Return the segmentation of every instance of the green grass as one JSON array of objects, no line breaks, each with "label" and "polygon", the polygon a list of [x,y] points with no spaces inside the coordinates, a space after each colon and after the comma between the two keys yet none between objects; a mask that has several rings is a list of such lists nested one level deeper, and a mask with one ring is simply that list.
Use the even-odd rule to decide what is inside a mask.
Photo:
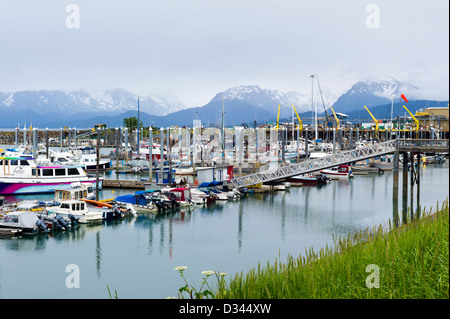
[{"label": "green grass", "polygon": [[[442,205],[434,214],[430,211],[422,214],[421,218],[413,221],[408,220],[399,227],[381,226],[356,233],[345,238],[334,238],[334,247],[326,247],[315,253],[311,248],[304,256],[295,257],[289,256],[285,262],[276,261],[272,264],[260,265],[245,274],[239,273],[227,283],[223,281],[217,287],[214,298],[254,299],[320,299],[324,298],[329,299],[400,298],[449,298],[449,225],[448,198]],[[371,283],[377,282],[370,277],[374,275],[373,271],[366,272],[366,267],[373,264],[379,267],[379,287],[367,288],[366,279]]]}]

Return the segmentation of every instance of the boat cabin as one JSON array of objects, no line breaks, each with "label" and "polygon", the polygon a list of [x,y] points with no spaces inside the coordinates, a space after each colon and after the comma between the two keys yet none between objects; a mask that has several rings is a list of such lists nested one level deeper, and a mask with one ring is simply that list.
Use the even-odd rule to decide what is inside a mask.
[{"label": "boat cabin", "polygon": [[0,157],[0,177],[17,177],[40,178],[66,177],[69,176],[75,177],[76,176],[84,176],[86,175],[84,171],[81,166],[37,166],[35,161],[33,158],[19,157],[12,158],[10,157]]},{"label": "boat cabin", "polygon": [[340,173],[350,173],[351,171],[350,166],[348,165],[341,165],[337,167],[337,171]]},{"label": "boat cabin", "polygon": [[167,193],[167,198],[168,196],[169,200],[175,199],[176,201],[183,202],[190,201],[191,199],[191,195],[190,188],[173,188],[175,189],[170,189]]},{"label": "boat cabin", "polygon": [[55,201],[60,202],[70,200],[79,200],[84,198],[90,199],[95,197],[94,187],[91,184],[87,185],[80,183],[72,183],[70,188],[61,188],[55,190]]}]

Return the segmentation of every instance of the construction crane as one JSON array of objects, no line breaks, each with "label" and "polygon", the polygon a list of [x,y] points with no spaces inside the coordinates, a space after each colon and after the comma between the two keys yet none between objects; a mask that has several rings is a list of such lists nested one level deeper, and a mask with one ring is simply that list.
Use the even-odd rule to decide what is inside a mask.
[{"label": "construction crane", "polygon": [[293,109],[294,110],[299,122],[299,127],[301,131],[303,128],[302,122],[294,106],[295,105],[292,105]]},{"label": "construction crane", "polygon": [[405,104],[403,107],[406,109],[411,116],[414,121],[415,121],[416,125],[416,132],[418,132],[419,128],[419,122],[413,115],[406,107]]},{"label": "construction crane", "polygon": [[337,125],[336,129],[338,130],[340,125],[339,119],[338,118],[332,107],[330,107],[332,111],[336,121]]},{"label": "construction crane", "polygon": [[375,123],[376,127],[375,133],[376,135],[377,140],[378,138],[378,129],[379,131],[378,121],[372,114],[366,106],[363,107],[368,111],[368,112],[372,118]]}]

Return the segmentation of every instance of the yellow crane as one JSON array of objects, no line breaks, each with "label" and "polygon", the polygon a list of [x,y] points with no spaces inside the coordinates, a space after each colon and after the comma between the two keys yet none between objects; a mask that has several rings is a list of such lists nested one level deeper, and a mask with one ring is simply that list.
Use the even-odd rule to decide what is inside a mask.
[{"label": "yellow crane", "polygon": [[330,107],[333,113],[337,124],[337,128],[336,128],[338,131],[340,124],[339,120],[336,114],[335,113],[334,109],[331,107]]},{"label": "yellow crane", "polygon": [[415,121],[416,125],[416,132],[418,132],[419,128],[419,122],[413,115],[406,107],[405,104],[403,107],[406,109],[411,116],[414,121]]},{"label": "yellow crane", "polygon": [[299,125],[301,131],[303,127],[302,122],[294,106],[295,105],[292,105],[293,109],[294,110],[299,122]]},{"label": "yellow crane", "polygon": [[280,103],[278,109],[277,124],[277,131],[279,128],[279,123],[280,109],[281,104]]},{"label": "yellow crane", "polygon": [[377,140],[378,138],[378,129],[379,131],[378,121],[372,114],[366,106],[363,107],[368,111],[368,112],[372,118],[375,123],[376,127],[375,132]]}]

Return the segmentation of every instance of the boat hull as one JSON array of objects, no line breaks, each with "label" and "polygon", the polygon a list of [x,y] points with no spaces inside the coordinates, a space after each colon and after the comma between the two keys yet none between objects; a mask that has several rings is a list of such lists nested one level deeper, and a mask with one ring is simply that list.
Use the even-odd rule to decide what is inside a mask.
[{"label": "boat hull", "polygon": [[[10,180],[4,179],[0,181],[0,195],[28,195],[33,194],[54,193],[56,189],[63,187],[70,187],[72,183],[77,182],[92,184],[95,188],[96,184],[95,179],[87,179],[83,181],[77,180],[71,180],[50,182],[34,179],[18,180],[20,179],[12,179]],[[99,189],[102,189],[102,180],[99,180]]]},{"label": "boat hull", "polygon": [[[111,165],[110,161],[101,161],[99,164],[99,171],[106,171],[111,169]],[[97,169],[97,165],[95,164],[91,165],[85,165],[84,170],[88,172],[95,172]]]},{"label": "boat hull", "polygon": [[287,178],[286,179],[287,182],[296,183],[301,183],[304,185],[310,185],[314,186],[319,184],[319,182],[317,178],[313,177],[294,177],[296,176]]},{"label": "boat hull", "polygon": [[348,179],[348,178],[353,176],[352,173],[338,173],[323,171],[321,171],[321,173],[330,179]]}]

